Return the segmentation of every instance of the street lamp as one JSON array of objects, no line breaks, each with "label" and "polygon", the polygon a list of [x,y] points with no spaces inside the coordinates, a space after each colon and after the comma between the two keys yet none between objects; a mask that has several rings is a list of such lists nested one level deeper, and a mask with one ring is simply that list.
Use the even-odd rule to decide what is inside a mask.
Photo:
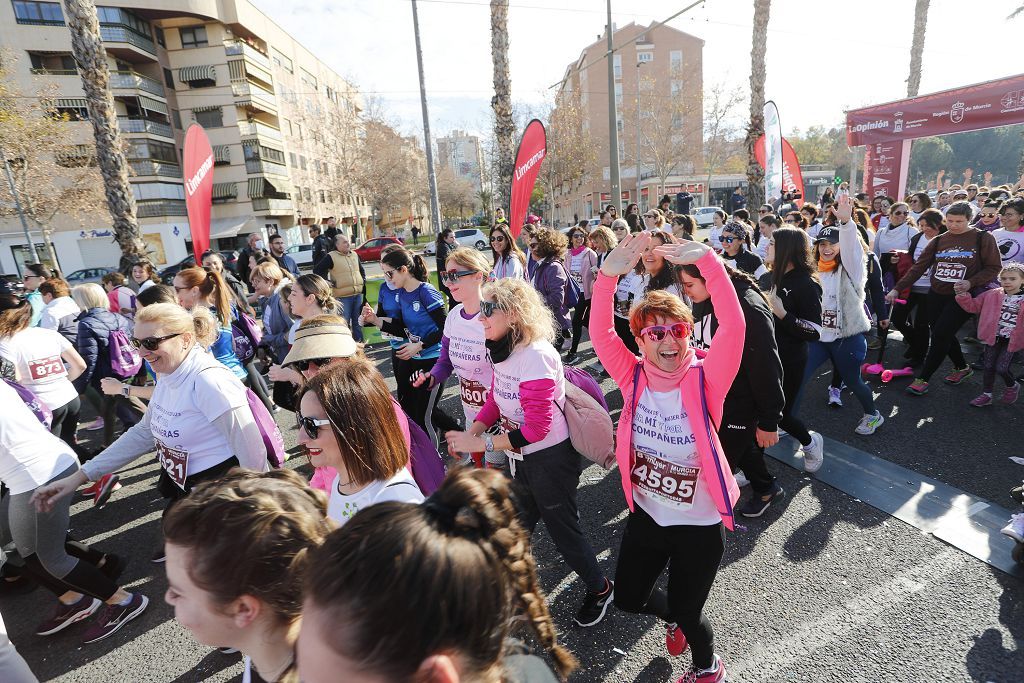
[{"label": "street lamp", "polygon": [[640,199],[641,167],[641,158],[640,154],[641,148],[641,132],[640,123],[641,119],[640,110],[640,68],[645,62],[638,60],[636,66],[636,107],[637,111],[636,116],[636,195],[635,200],[639,211]]}]

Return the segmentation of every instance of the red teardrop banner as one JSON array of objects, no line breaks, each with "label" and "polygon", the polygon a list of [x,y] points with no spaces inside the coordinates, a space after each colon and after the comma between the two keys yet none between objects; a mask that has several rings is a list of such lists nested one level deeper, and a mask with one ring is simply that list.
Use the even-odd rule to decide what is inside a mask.
[{"label": "red teardrop banner", "polygon": [[188,128],[185,139],[183,159],[185,184],[186,205],[195,258],[197,263],[201,262],[202,254],[209,248],[214,162],[212,149],[204,129],[199,124],[193,124]]}]

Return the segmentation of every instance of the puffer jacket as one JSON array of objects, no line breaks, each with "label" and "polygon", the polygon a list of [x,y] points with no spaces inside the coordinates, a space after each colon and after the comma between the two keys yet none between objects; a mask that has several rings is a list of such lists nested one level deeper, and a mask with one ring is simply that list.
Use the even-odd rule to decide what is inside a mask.
[{"label": "puffer jacket", "polygon": [[80,394],[90,385],[100,391],[102,378],[115,377],[111,367],[109,349],[109,337],[113,331],[120,330],[130,337],[132,333],[131,323],[125,318],[102,308],[91,308],[83,313],[78,319],[78,335],[76,347],[86,364],[86,369],[73,383]]}]

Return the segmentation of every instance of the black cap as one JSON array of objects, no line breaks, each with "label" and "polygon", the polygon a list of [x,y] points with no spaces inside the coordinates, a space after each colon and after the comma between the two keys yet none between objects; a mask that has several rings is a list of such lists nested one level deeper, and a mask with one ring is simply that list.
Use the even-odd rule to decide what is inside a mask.
[{"label": "black cap", "polygon": [[840,241],[840,233],[838,229],[833,227],[823,227],[820,231],[814,241],[815,243],[822,242],[828,242],[834,244],[838,244]]}]

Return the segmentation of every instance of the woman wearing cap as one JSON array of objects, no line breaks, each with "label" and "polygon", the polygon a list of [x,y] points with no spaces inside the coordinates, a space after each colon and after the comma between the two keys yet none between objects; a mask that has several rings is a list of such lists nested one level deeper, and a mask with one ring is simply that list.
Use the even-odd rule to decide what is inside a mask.
[{"label": "woman wearing cap", "polygon": [[589,320],[589,312],[592,287],[598,266],[597,252],[587,246],[587,232],[578,226],[569,231],[570,245],[563,261],[563,266],[579,287],[581,295],[575,307],[571,323],[572,327],[572,341],[571,346],[565,358],[566,362],[571,363],[576,360],[578,347],[582,334],[583,327]]},{"label": "woman wearing cap", "polygon": [[530,280],[551,312],[558,331],[554,340],[555,348],[559,350],[568,335],[571,324],[567,311],[565,300],[570,275],[563,264],[567,248],[567,238],[561,233],[551,229],[537,227],[533,232],[530,243],[531,258],[535,261],[536,265]]},{"label": "woman wearing cap", "polygon": [[[691,647],[693,664],[684,680],[711,683],[725,679],[725,665],[715,652],[713,627],[703,611],[725,550],[725,528],[734,529],[734,507],[740,492],[711,425],[721,424],[724,401],[740,367],[746,327],[737,295],[720,260],[708,246],[694,242],[662,245],[656,251],[675,266],[696,265],[714,302],[718,326],[717,341],[700,360],[686,342],[692,329],[692,313],[679,298],[660,291],[648,292],[631,312],[631,327],[644,353],[641,361],[615,335],[611,319],[614,278],[631,270],[650,246],[653,234],[641,232],[628,238],[605,259],[596,283],[590,331],[598,356],[616,382],[626,403],[618,426],[616,452],[623,491],[630,511],[621,544],[616,572],[616,605],[629,612],[657,615],[666,623],[666,649],[674,657]],[[669,572],[667,593],[657,588],[657,581],[667,565]]]},{"label": "woman wearing cap", "polygon": [[228,288],[220,274],[215,271],[197,267],[185,268],[174,276],[173,284],[179,304],[186,310],[190,311],[199,306],[208,308],[219,324],[219,330],[214,342],[209,348],[210,353],[230,370],[240,381],[247,382],[248,375],[235,352],[231,324],[237,317],[236,309],[232,305]]},{"label": "woman wearing cap", "polygon": [[281,291],[288,282],[284,273],[276,263],[264,262],[257,265],[252,272],[251,279],[256,293],[263,302],[263,314],[264,332],[261,345],[268,348],[274,362],[280,364],[288,351],[288,338],[293,321],[285,309]]},{"label": "woman wearing cap", "polygon": [[[299,277],[289,293],[287,300],[294,322],[288,333],[288,342],[290,346],[294,345],[297,331],[302,321],[322,315],[340,315],[340,308],[337,301],[333,296],[330,284],[319,275],[307,274]],[[303,377],[295,370],[286,366],[288,362],[287,357],[279,364],[274,364],[269,368],[268,377],[275,382],[288,382],[296,386],[301,383]],[[355,337],[353,332],[350,336]]]},{"label": "woman wearing cap", "polygon": [[493,256],[493,278],[498,279],[509,277],[524,277],[526,258],[511,234],[506,224],[497,224],[490,231],[490,243]]},{"label": "woman wearing cap", "polygon": [[[556,334],[552,314],[537,292],[525,280],[503,279],[485,285],[481,309],[485,343],[493,369],[493,388],[468,430],[447,432],[449,452],[508,452],[512,474],[522,489],[523,524],[531,535],[541,518],[567,565],[576,572],[587,587],[587,594],[574,622],[581,626],[593,626],[603,619],[614,592],[599,566],[593,549],[582,532],[577,503],[577,490],[584,463],[570,442],[567,422],[559,406],[565,402],[565,374],[559,353],[551,344]],[[484,432],[497,423],[502,432],[495,436]]]},{"label": "woman wearing cap", "polygon": [[[823,227],[814,242],[814,250],[818,263],[818,270],[823,292],[821,332],[818,339],[810,342],[808,348],[808,358],[804,376],[804,386],[826,360],[831,360],[842,379],[860,403],[864,413],[855,431],[863,435],[873,434],[885,420],[876,407],[872,392],[862,378],[860,369],[867,352],[866,332],[872,327],[864,306],[867,272],[867,255],[856,224],[852,220],[852,201],[848,195],[841,195],[835,206],[835,217],[839,227]],[[818,454],[805,452],[805,469],[814,472],[822,464],[813,457]],[[799,410],[802,391],[795,399],[794,412]],[[809,454],[813,462],[806,460]]]},{"label": "woman wearing cap", "polygon": [[737,221],[729,221],[723,228],[719,239],[722,246],[721,257],[736,268],[749,274],[758,279],[767,272],[762,260],[757,254],[753,254],[749,231],[745,225]]},{"label": "woman wearing cap", "polygon": [[[154,304],[139,311],[136,316],[133,343],[159,377],[144,419],[75,473],[40,489],[35,496],[48,505],[70,494],[83,484],[119,470],[143,455],[155,451],[161,466],[157,490],[171,503],[184,497],[199,482],[214,479],[236,466],[262,471],[268,468],[267,450],[247,399],[245,386],[234,374],[205,350],[218,336],[218,325],[208,309],[200,306],[190,313],[174,304]],[[153,560],[163,562],[162,548]]]}]

